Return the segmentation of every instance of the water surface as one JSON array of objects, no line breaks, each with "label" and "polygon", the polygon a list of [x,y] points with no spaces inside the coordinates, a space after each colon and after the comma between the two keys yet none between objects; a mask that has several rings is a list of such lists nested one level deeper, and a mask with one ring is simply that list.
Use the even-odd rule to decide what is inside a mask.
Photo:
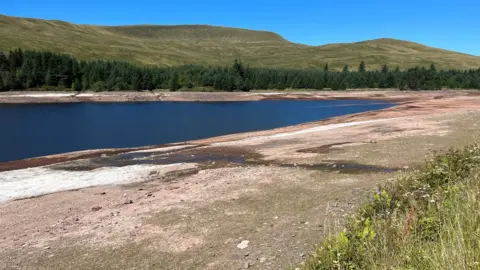
[{"label": "water surface", "polygon": [[297,100],[278,100],[276,101],[227,102],[160,102],[138,103],[80,103],[0,105],[0,162],[87,149],[133,147],[191,140],[236,133],[276,128],[348,114],[391,107],[392,103],[364,100],[339,100],[319,101]]}]

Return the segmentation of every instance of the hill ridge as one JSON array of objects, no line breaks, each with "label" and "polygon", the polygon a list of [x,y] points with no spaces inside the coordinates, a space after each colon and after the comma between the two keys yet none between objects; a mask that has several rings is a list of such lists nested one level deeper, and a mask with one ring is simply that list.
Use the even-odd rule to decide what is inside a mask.
[{"label": "hill ridge", "polygon": [[70,54],[82,60],[100,59],[105,60],[123,60],[139,64],[169,66],[188,64],[215,65],[229,65],[234,58],[240,58],[251,66],[303,68],[323,67],[327,62],[332,69],[341,69],[346,64],[351,67],[357,67],[361,61],[366,61],[368,69],[380,69],[384,64],[406,68],[414,66],[428,66],[433,63],[440,69],[445,68],[467,69],[480,67],[480,57],[448,50],[431,47],[418,43],[391,38],[384,38],[348,43],[335,43],[316,46],[294,43],[271,31],[253,30],[232,27],[201,24],[169,25],[150,25],[102,26],[83,24],[76,24],[59,20],[48,20],[7,16],[0,14],[0,50],[9,50],[17,48],[43,50]]}]

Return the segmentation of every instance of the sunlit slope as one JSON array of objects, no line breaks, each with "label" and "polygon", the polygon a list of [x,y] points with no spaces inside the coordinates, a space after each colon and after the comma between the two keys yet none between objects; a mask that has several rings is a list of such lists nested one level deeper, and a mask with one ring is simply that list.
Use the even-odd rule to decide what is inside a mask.
[{"label": "sunlit slope", "polygon": [[353,68],[365,60],[369,69],[378,69],[384,64],[404,68],[418,65],[425,66],[435,63],[438,68],[480,68],[480,57],[430,47],[415,43],[391,39],[380,39],[354,43],[332,44],[321,46],[309,46],[293,43],[272,32],[247,30],[243,29],[202,25],[157,26],[153,25],[123,26],[113,27],[71,24],[67,22],[12,17],[0,15],[0,49],[7,50],[16,48],[42,50],[67,53],[81,59],[123,60],[141,64],[153,64],[167,66],[187,64],[208,64],[223,65],[230,64],[234,58],[240,58],[252,66],[275,67],[323,67],[327,62],[332,69],[340,69],[346,64]]}]

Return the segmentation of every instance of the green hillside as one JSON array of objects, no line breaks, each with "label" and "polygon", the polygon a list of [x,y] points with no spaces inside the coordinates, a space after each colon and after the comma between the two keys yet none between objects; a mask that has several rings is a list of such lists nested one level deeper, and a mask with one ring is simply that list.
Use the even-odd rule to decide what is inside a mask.
[{"label": "green hillside", "polygon": [[415,43],[391,39],[380,39],[354,43],[332,44],[321,46],[310,46],[292,43],[272,32],[250,30],[202,25],[160,26],[148,25],[111,27],[73,24],[67,22],[36,19],[19,18],[0,15],[0,50],[7,50],[17,48],[54,51],[70,54],[80,59],[124,60],[140,64],[152,64],[166,66],[189,64],[209,64],[230,65],[234,58],[240,58],[251,66],[264,67],[322,67],[327,63],[334,69],[340,69],[346,64],[353,68],[363,60],[369,69],[378,69],[384,64],[405,68],[418,65],[429,66],[432,62],[439,68],[480,68],[480,57],[429,47]]}]

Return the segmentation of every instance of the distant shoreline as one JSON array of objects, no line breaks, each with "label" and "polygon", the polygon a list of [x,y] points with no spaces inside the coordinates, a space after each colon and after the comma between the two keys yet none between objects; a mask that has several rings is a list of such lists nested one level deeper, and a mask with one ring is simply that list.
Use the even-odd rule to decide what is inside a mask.
[{"label": "distant shoreline", "polygon": [[447,93],[457,93],[462,92],[475,94],[480,92],[477,90],[453,90],[419,91],[379,90],[372,90],[320,91],[275,91],[227,92],[154,92],[147,91],[141,92],[59,92],[19,91],[6,92],[0,93],[0,104],[20,104],[43,103],[69,103],[92,102],[156,102],[163,101],[186,102],[223,102],[246,101],[275,100],[323,100],[346,99],[365,99],[398,102],[414,100],[423,95],[443,95]]}]

